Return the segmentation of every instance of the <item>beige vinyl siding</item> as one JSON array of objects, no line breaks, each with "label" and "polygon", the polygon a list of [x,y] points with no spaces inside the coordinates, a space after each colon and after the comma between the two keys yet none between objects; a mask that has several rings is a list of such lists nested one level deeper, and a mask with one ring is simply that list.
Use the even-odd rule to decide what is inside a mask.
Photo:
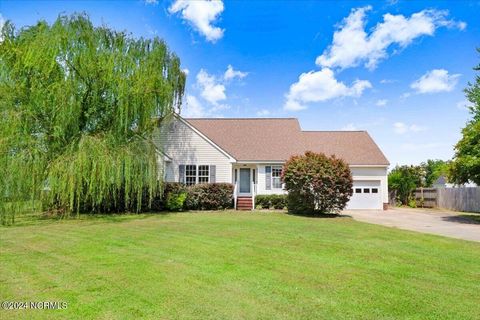
[{"label": "beige vinyl siding", "polygon": [[216,182],[226,182],[231,183],[232,179],[232,169],[230,158],[211,143],[196,132],[181,120],[174,118],[171,124],[164,126],[160,129],[157,129],[154,135],[154,141],[158,148],[171,158],[171,162],[166,162],[165,173],[166,181],[171,182],[179,182],[179,165],[183,164],[206,165],[216,165]]}]

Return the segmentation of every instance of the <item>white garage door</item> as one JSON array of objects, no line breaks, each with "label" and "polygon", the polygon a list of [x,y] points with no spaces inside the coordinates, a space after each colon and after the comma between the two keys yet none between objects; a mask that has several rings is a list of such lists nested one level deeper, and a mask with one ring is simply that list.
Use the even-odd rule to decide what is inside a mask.
[{"label": "white garage door", "polygon": [[381,195],[380,180],[374,181],[353,181],[353,193],[351,198],[347,205],[347,209],[383,209],[382,197]]}]

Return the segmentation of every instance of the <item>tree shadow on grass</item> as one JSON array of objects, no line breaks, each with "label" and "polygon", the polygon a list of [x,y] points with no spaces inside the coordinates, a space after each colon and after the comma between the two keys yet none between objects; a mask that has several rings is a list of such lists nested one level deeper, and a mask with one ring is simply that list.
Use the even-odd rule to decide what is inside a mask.
[{"label": "tree shadow on grass", "polygon": [[2,226],[3,227],[19,227],[30,226],[49,225],[64,222],[72,222],[76,221],[80,222],[101,223],[120,223],[135,220],[143,220],[158,216],[165,216],[177,213],[175,212],[160,211],[158,212],[130,213],[131,212],[123,213],[110,213],[106,214],[100,213],[84,213],[67,215],[61,214],[54,214],[46,212],[31,212],[23,214],[18,214],[15,218],[15,223],[10,225]]},{"label": "tree shadow on grass", "polygon": [[448,216],[442,217],[442,220],[452,222],[467,224],[476,224],[480,225],[480,214],[476,214],[473,213],[469,214],[464,214],[453,216]]}]

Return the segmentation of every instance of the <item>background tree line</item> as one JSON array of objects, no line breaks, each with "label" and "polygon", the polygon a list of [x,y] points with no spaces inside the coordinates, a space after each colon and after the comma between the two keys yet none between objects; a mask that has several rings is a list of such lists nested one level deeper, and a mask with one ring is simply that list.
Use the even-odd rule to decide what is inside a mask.
[{"label": "background tree line", "polygon": [[432,187],[438,178],[442,176],[447,178],[450,162],[439,160],[428,160],[418,165],[409,165],[397,166],[393,169],[391,171],[388,176],[388,182],[389,190],[395,190],[397,198],[402,204],[407,205],[412,196],[413,191],[417,188],[422,187]]},{"label": "background tree line", "polygon": [[[474,83],[469,83],[467,88],[464,90],[468,100],[472,104],[469,108],[472,117],[462,130],[462,137],[458,143],[454,147],[455,154],[451,161],[434,160],[429,160],[417,166],[411,165],[397,166],[389,174],[388,179],[389,189],[397,191],[397,196],[402,204],[406,205],[412,196],[413,190],[420,187],[431,187],[438,177],[443,176],[451,183],[459,185],[472,182],[480,186],[480,76],[477,72]],[[472,69],[476,71],[480,71],[480,64]],[[480,53],[480,48],[476,50]]]}]

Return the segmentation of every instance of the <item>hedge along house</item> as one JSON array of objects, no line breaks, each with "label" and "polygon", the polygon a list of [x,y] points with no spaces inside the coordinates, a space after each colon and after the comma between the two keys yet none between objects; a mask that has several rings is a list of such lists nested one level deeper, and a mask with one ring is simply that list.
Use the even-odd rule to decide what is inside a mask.
[{"label": "hedge along house", "polygon": [[283,164],[293,155],[303,154],[307,151],[322,153],[344,159],[349,164],[353,178],[353,194],[346,209],[385,209],[388,202],[387,170],[389,163],[385,156],[366,131],[302,131],[296,118],[204,118],[186,119],[176,115],[169,119],[168,125],[162,126],[155,135],[155,142],[163,155],[158,159],[164,163],[164,177],[166,182],[179,182],[187,184],[225,182],[234,184],[235,208],[240,209],[252,209],[255,205],[255,196],[259,194],[285,194],[282,184],[281,173]]}]

